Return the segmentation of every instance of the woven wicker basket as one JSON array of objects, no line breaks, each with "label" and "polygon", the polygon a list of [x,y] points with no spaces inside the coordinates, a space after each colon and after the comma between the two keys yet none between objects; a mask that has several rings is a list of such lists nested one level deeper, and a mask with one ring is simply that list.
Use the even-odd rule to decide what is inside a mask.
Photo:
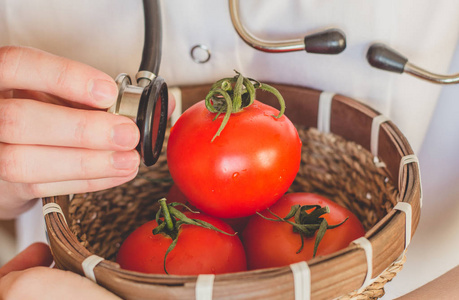
[{"label": "woven wicker basket", "polygon": [[[394,124],[381,116],[374,110],[350,98],[300,87],[273,84],[283,94],[287,104],[286,114],[297,126],[303,143],[302,162],[298,175],[290,190],[320,193],[347,207],[359,217],[367,231],[365,239],[369,243],[352,243],[345,249],[330,255],[315,258],[307,262],[310,276],[299,277],[291,266],[228,274],[216,275],[209,290],[214,299],[293,299],[302,295],[305,299],[375,299],[384,295],[384,284],[392,279],[403,265],[406,249],[419,221],[422,195],[417,160],[405,138]],[[172,183],[164,152],[155,166],[141,169],[137,177],[132,181],[121,186],[100,192],[67,196],[48,197],[43,199],[46,227],[57,267],[85,275],[124,299],[192,299],[201,297],[197,292],[199,276],[173,276],[146,274],[123,270],[114,261],[118,248],[125,237],[137,227],[153,218],[157,205],[155,201],[166,195]],[[182,87],[182,106],[184,110],[198,100],[204,98],[210,86]],[[268,94],[258,93],[257,98],[276,107],[276,99]]]}]

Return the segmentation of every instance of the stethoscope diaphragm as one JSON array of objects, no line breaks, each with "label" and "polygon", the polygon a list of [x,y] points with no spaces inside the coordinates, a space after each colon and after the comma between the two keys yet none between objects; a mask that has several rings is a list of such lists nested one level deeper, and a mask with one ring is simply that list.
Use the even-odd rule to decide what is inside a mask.
[{"label": "stethoscope diaphragm", "polygon": [[107,110],[111,113],[126,116],[135,122],[140,132],[140,140],[136,149],[141,156],[143,162],[146,166],[150,166],[156,163],[161,152],[162,147],[167,126],[168,104],[168,90],[167,85],[162,77],[156,76],[150,72],[146,71],[137,72],[137,85],[133,85],[131,79],[128,75],[123,73],[117,76],[115,80],[118,86],[119,91],[116,103]]}]

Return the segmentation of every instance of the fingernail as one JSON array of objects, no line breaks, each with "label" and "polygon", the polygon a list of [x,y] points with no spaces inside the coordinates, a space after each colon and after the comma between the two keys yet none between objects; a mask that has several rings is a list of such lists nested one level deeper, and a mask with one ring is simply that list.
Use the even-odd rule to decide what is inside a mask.
[{"label": "fingernail", "polygon": [[128,149],[133,149],[137,145],[138,141],[139,131],[137,127],[134,123],[124,123],[116,125],[112,128],[112,139],[115,144]]},{"label": "fingernail", "polygon": [[114,152],[112,155],[112,164],[115,169],[124,169],[122,170],[131,169],[135,169],[140,163],[139,156],[137,152],[133,151],[129,151],[127,152]]},{"label": "fingernail", "polygon": [[97,80],[92,79],[89,85],[90,91],[93,98],[101,105],[107,107],[111,106],[115,102],[118,92],[116,85],[112,82],[106,80],[96,79]]}]

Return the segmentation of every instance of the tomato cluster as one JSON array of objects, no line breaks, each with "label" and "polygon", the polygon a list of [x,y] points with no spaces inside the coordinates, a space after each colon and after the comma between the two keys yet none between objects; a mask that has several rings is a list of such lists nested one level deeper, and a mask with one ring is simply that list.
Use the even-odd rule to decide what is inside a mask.
[{"label": "tomato cluster", "polygon": [[[167,150],[168,165],[174,184],[167,198],[169,205],[163,200],[155,220],[145,224],[130,235],[120,248],[117,259],[122,268],[149,273],[189,274],[235,272],[253,269],[283,266],[296,262],[310,259],[316,255],[325,255],[346,247],[351,241],[365,234],[362,224],[350,211],[319,195],[303,193],[286,193],[298,172],[301,159],[301,141],[294,125],[283,113],[285,108],[282,96],[272,87],[244,77],[238,73],[235,77],[223,79],[214,84],[206,99],[186,110],[171,129]],[[281,107],[280,111],[254,99],[256,88],[274,93],[278,99]],[[183,212],[187,209],[179,209],[178,203],[186,204],[201,213]],[[234,228],[243,234],[237,237]]]}]

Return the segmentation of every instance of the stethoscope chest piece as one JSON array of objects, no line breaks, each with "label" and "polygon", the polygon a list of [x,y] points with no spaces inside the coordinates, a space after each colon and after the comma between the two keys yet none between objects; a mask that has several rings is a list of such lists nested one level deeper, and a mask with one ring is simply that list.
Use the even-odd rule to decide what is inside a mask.
[{"label": "stethoscope chest piece", "polygon": [[140,133],[140,140],[137,149],[141,156],[143,162],[146,166],[150,166],[156,163],[161,152],[167,126],[168,102],[168,90],[167,85],[162,77],[156,76],[152,73],[147,71],[141,71],[136,74],[137,80],[137,85],[133,85],[130,77],[126,74],[122,73],[115,80],[118,86],[119,91],[117,101],[113,106],[109,108],[108,112],[119,115],[125,116],[133,120],[138,126]]}]

